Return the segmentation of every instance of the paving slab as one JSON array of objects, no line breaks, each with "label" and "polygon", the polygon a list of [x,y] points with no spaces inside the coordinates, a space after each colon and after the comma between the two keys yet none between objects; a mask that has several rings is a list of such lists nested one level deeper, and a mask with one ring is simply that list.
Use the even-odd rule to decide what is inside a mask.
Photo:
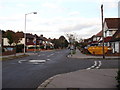
[{"label": "paving slab", "polygon": [[53,77],[52,78],[50,81],[48,78],[46,85],[41,86],[43,85],[42,84],[37,88],[116,88],[117,82],[115,78],[117,75],[117,73],[118,69],[94,69],[88,70],[84,69],[86,70],[81,70],[77,71],[64,74],[60,74]]}]

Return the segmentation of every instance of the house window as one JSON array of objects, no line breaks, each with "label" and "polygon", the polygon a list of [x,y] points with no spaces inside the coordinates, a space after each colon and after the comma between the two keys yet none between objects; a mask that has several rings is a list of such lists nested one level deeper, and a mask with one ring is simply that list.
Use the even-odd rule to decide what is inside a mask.
[{"label": "house window", "polygon": [[27,42],[29,42],[29,39],[27,39]]},{"label": "house window", "polygon": [[109,31],[109,36],[112,36],[112,31]]}]

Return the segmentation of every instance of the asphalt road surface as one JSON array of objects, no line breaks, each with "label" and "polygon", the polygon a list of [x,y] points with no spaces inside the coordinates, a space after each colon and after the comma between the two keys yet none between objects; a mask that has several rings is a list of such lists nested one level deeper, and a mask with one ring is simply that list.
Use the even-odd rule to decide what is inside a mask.
[{"label": "asphalt road surface", "polygon": [[43,82],[47,79],[53,76],[61,73],[65,73],[74,71],[82,69],[92,69],[97,68],[95,69],[106,68],[117,68],[118,66],[118,60],[89,60],[75,59],[66,57],[70,51],[66,49],[63,50],[50,51],[40,52],[39,52],[38,56],[37,54],[22,58],[18,59],[11,60],[5,61],[2,62],[2,82],[3,88],[33,88],[34,90]]}]

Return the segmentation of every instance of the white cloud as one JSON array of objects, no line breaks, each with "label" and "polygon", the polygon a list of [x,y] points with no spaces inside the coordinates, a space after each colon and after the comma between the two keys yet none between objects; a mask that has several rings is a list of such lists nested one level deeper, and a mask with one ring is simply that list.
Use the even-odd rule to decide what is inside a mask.
[{"label": "white cloud", "polygon": [[59,7],[55,4],[51,3],[45,3],[41,6],[49,8],[55,8],[55,9]]},{"label": "white cloud", "polygon": [[[100,27],[101,23],[101,19],[97,18],[93,18],[73,17],[72,18],[70,17],[64,18],[66,17],[57,16],[59,17],[47,18],[37,17],[31,18],[32,16],[28,18],[28,19],[30,18],[31,20],[31,22],[28,22],[27,25],[27,31],[30,32],[45,33],[51,32],[52,34],[57,33],[62,34],[60,33],[64,33],[67,32],[65,33],[74,32],[72,31],[79,33],[81,35],[82,33],[84,37],[84,34],[88,36],[91,36],[92,34],[93,33],[91,32],[96,33],[94,32],[93,31],[96,30],[100,31],[102,29],[97,28]],[[58,34],[53,35],[56,37]],[[92,30],[92,32],[90,31]]]},{"label": "white cloud", "polygon": [[62,12],[65,10],[67,10],[67,8],[62,7],[58,2],[56,3],[52,2],[54,3],[50,2],[52,3],[46,3],[42,4],[42,7],[49,11],[54,11],[51,13]]},{"label": "white cloud", "polygon": [[28,7],[28,5],[21,3],[15,5],[18,7],[20,7],[24,8]]},{"label": "white cloud", "polygon": [[69,15],[71,16],[75,16],[80,14],[80,12],[78,11],[73,11],[75,12],[70,12]]}]

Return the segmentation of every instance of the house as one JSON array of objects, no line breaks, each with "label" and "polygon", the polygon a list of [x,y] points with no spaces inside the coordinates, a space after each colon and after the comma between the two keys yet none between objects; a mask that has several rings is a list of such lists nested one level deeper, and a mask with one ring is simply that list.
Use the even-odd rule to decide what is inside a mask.
[{"label": "house", "polygon": [[[17,35],[21,38],[17,44],[18,45],[20,44],[24,44],[25,40],[24,37],[24,33],[22,32],[17,32]],[[10,46],[9,42],[8,44],[8,40],[5,35],[2,39],[3,43],[3,46]],[[16,44],[14,43],[12,43],[11,46],[15,46]]]},{"label": "house", "polygon": [[35,38],[35,36],[29,33],[26,33],[26,42],[25,40],[27,49],[30,47],[33,47],[35,45],[33,41]]},{"label": "house", "polygon": [[120,20],[120,18],[105,18],[104,25],[104,37],[113,36],[118,29],[118,25],[120,24],[118,24]]},{"label": "house", "polygon": [[120,53],[120,28],[113,36],[111,40],[110,41],[111,45],[113,48],[113,53]]},{"label": "house", "polygon": [[45,37],[43,37],[43,35],[38,36],[38,35],[35,34],[35,35],[28,33],[26,35],[26,45],[27,49],[34,48],[35,47],[43,49],[47,49],[47,47],[49,47],[53,46],[53,45],[50,40]]},{"label": "house", "polygon": [[92,39],[91,45],[92,44],[98,43],[97,44],[101,41],[99,40],[102,40],[102,29],[100,32],[95,35],[94,35],[91,37]]},{"label": "house", "polygon": [[[115,42],[113,43],[114,40],[112,39],[116,37],[114,36],[118,33],[118,29],[120,26],[120,18],[105,18],[104,25],[104,36],[105,46],[109,46],[113,48],[113,51],[112,52],[114,53],[119,51],[117,50],[119,47],[118,42]],[[111,41],[112,41],[112,42],[111,43]]]},{"label": "house", "polygon": [[88,43],[88,45],[93,44],[98,44],[102,39],[102,30],[99,32],[95,35],[94,35],[90,38],[84,40],[84,42]]},{"label": "house", "polygon": [[[120,18],[105,18],[104,23],[104,36],[105,38],[104,39],[106,40],[105,45],[107,46],[111,46],[110,42],[109,42],[112,37],[116,32],[118,29],[119,24],[120,26],[119,22],[120,24],[119,20],[120,22]],[[109,39],[109,40],[108,41],[108,39]]]}]

